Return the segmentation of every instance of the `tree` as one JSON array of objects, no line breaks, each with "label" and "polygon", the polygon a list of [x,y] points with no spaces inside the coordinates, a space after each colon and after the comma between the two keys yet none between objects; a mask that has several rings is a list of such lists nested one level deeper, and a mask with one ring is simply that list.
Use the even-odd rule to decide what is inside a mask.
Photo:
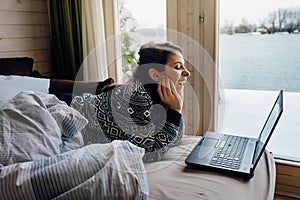
[{"label": "tree", "polygon": [[277,28],[276,30],[276,22],[277,16],[277,12],[274,11],[270,13],[267,18],[267,23],[271,24],[271,28],[269,25],[268,30],[269,33],[273,33],[276,32]]},{"label": "tree", "polygon": [[[259,27],[260,32],[266,33],[266,31],[269,33],[274,33],[280,31],[280,32],[285,31],[290,32],[288,33],[299,32],[300,30],[300,7],[291,7],[293,8],[278,9],[274,11],[270,12],[264,20],[260,21]],[[235,26],[234,25],[233,20],[230,20],[226,19],[224,24],[220,28],[220,33],[225,33],[229,34],[238,33],[245,33],[257,31],[257,25],[248,23],[247,19],[242,19],[241,23]]]},{"label": "tree", "polygon": [[241,25],[240,23],[237,27],[236,25],[234,29],[236,33],[245,33],[254,32],[258,29],[257,28],[256,24],[251,24],[246,20],[248,19],[243,18],[245,19],[242,19]]},{"label": "tree", "polygon": [[278,30],[281,31],[282,31],[284,24],[285,24],[288,12],[286,9],[280,9],[276,12],[278,12],[277,17],[278,15]]},{"label": "tree", "polygon": [[138,26],[138,24],[136,20],[133,16],[130,10],[127,9],[125,5],[126,4],[125,0],[119,0],[119,14],[120,18],[119,22],[120,26],[121,37],[122,43],[121,41],[122,63],[123,81],[125,81],[130,77],[133,70],[133,66],[137,64],[137,60],[136,56],[139,45],[140,45],[139,42],[137,33],[135,32]]},{"label": "tree", "polygon": [[230,20],[225,20],[225,25],[220,28],[220,33],[223,33],[230,34],[230,35],[234,33],[234,27],[233,22],[232,20],[228,21]]}]

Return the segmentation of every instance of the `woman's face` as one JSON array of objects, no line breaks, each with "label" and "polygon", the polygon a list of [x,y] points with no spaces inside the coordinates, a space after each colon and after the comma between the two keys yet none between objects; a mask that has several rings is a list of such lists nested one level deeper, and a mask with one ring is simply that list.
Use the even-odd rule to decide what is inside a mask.
[{"label": "woman's face", "polygon": [[183,56],[179,54],[172,53],[171,55],[170,53],[168,60],[166,64],[165,72],[164,72],[166,76],[170,78],[173,82],[179,95],[183,96],[183,94],[184,86],[187,80],[187,77],[190,76],[190,72],[186,69]]}]

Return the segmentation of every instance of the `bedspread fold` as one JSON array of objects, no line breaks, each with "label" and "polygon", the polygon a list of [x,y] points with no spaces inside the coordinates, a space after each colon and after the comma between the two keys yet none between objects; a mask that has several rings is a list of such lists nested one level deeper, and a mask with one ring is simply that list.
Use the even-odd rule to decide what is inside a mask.
[{"label": "bedspread fold", "polygon": [[97,144],[89,145],[79,149],[70,151],[59,155],[30,162],[18,163],[0,167],[0,199],[81,199],[148,199],[149,194],[147,177],[142,160],[144,150],[126,141],[115,141],[108,144]]}]

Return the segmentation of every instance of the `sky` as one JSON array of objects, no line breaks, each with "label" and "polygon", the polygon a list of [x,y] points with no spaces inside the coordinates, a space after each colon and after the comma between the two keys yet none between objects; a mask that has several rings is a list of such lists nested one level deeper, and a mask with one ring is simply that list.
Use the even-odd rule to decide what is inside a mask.
[{"label": "sky", "polygon": [[253,22],[258,23],[266,17],[271,12],[279,9],[280,8],[284,8],[295,7],[300,6],[300,0],[250,0],[244,1],[246,0],[219,0],[220,2],[220,21],[221,25],[223,23],[225,19],[232,20],[235,22],[233,23],[239,23],[243,17],[244,18],[249,22]]},{"label": "sky", "polygon": [[138,22],[140,26],[140,28],[164,28],[166,19],[166,4],[164,0],[127,0],[129,4],[127,4],[135,18]]},{"label": "sky", "polygon": [[[300,6],[300,0],[237,0],[219,0],[220,6],[220,21],[221,25],[226,19],[235,21],[233,23],[239,23],[244,17],[249,22],[258,23],[266,17],[271,12],[276,10],[280,8],[284,8]],[[166,10],[166,5],[165,0],[127,0],[128,4],[127,5],[130,9],[135,17],[142,28],[160,28],[164,25],[163,21],[165,20]]]}]

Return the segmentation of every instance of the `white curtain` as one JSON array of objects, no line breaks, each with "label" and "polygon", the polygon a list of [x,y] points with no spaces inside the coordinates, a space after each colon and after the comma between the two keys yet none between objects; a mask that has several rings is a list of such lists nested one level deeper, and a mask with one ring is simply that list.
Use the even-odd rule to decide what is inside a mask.
[{"label": "white curtain", "polygon": [[106,50],[105,37],[105,31],[104,14],[103,9],[102,0],[82,0],[82,25],[83,59],[82,69],[83,75],[83,79],[87,81],[94,81],[106,79],[108,76],[108,67]]}]

